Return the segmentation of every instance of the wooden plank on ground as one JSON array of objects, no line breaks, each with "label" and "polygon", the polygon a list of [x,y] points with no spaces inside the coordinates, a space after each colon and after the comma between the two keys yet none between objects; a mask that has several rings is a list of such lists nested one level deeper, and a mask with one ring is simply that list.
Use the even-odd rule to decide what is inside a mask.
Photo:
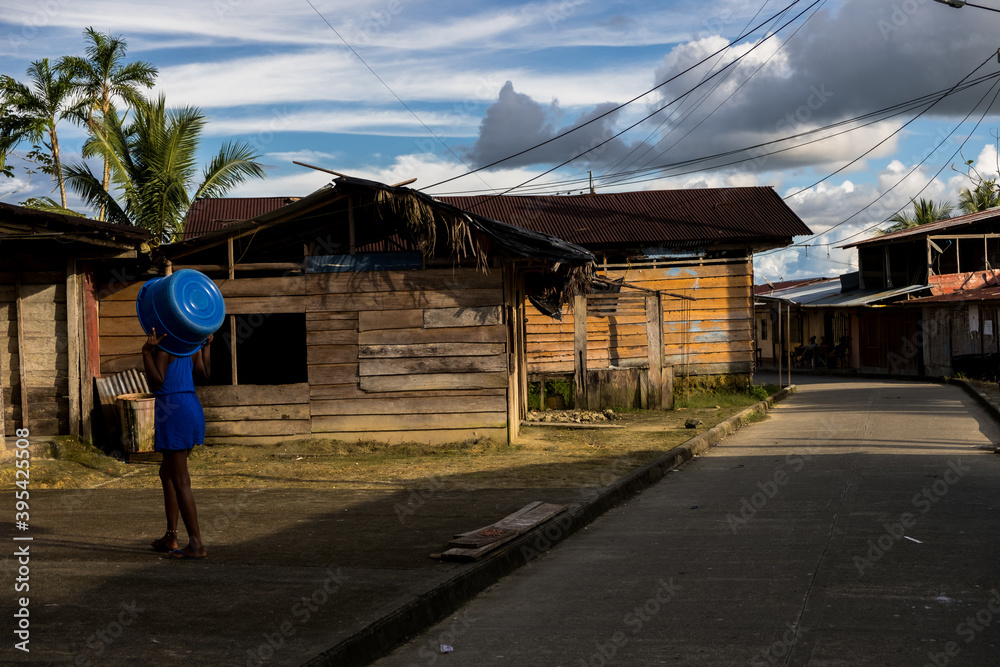
[{"label": "wooden plank on ground", "polygon": [[528,505],[511,515],[489,526],[456,536],[449,544],[454,546],[440,555],[443,559],[453,560],[473,561],[538,525],[565,511],[568,506],[536,502]]}]

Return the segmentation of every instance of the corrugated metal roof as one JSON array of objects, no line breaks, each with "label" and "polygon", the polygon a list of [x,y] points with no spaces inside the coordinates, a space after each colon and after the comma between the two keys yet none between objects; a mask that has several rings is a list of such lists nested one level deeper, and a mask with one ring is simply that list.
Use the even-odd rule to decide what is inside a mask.
[{"label": "corrugated metal roof", "polygon": [[[813,233],[770,187],[744,187],[646,191],[570,196],[435,197],[440,201],[487,218],[555,236],[579,245],[601,246],[612,244],[659,243],[675,245],[710,242],[769,240],[775,241]],[[188,210],[183,240],[206,234],[236,222],[253,219],[294,202],[297,198],[277,197],[200,199]]]},{"label": "corrugated metal roof", "polygon": [[[569,265],[586,265],[595,261],[593,254],[586,249],[554,236],[493,220],[476,213],[466,214],[447,203],[438,201],[419,191],[341,175],[336,179],[333,186],[327,185],[307,196],[243,221],[239,221],[192,239],[185,239],[159,248],[164,256],[171,258],[184,256],[194,251],[210,247],[237,233],[267,229],[292,221],[305,210],[331,203],[348,195],[353,189],[383,191],[402,196],[412,196],[440,210],[468,218],[471,228],[488,236],[497,246],[517,255]],[[365,251],[394,250],[398,236],[362,244]]]},{"label": "corrugated metal roof", "polygon": [[992,286],[975,289],[963,290],[950,293],[933,296],[922,297],[910,300],[907,304],[919,305],[939,303],[954,303],[969,302],[992,301],[1000,301],[1000,286]]},{"label": "corrugated metal roof", "polygon": [[778,300],[785,301],[800,305],[805,305],[820,299],[840,293],[842,288],[840,278],[831,278],[798,282],[793,280],[789,287],[776,289],[772,291],[755,293],[755,297],[767,300]]},{"label": "corrugated metal roof", "polygon": [[911,293],[930,289],[925,285],[914,285],[886,290],[856,290],[842,291],[842,285],[839,278],[764,294],[757,294],[756,298],[773,301],[782,301],[805,307],[856,307],[870,305],[899,298]]},{"label": "corrugated metal roof", "polygon": [[934,222],[888,234],[879,235],[872,238],[844,245],[838,248],[848,248],[879,243],[893,242],[899,240],[905,240],[911,237],[921,237],[942,232],[947,230],[996,218],[1000,220],[1000,207],[995,207],[987,210]]},{"label": "corrugated metal roof", "polygon": [[791,288],[800,287],[813,284],[819,282],[831,280],[830,278],[824,277],[777,282],[761,285],[754,285],[754,295],[767,295]]},{"label": "corrugated metal roof", "polygon": [[553,235],[579,245],[593,247],[611,244],[712,242],[768,240],[774,241],[813,233],[770,187],[744,187],[673,190],[659,190],[565,196],[512,196],[436,197],[442,201],[483,216]]},{"label": "corrugated metal roof", "polygon": [[188,210],[185,221],[182,240],[187,240],[222,228],[228,225],[255,218],[260,215],[274,211],[299,199],[298,197],[248,197],[244,198],[204,198],[195,201]]},{"label": "corrugated metal roof", "polygon": [[145,241],[151,238],[151,233],[142,228],[95,220],[82,217],[51,212],[28,208],[3,202],[0,202],[0,219],[6,222],[52,232],[61,231],[81,235],[88,234],[99,235],[104,238],[128,237],[129,241],[135,240]]}]

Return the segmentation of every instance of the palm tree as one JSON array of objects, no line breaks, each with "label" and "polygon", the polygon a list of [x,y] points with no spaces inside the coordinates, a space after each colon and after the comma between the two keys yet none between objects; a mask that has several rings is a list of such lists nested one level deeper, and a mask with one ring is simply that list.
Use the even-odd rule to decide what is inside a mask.
[{"label": "palm tree", "polygon": [[963,213],[968,214],[986,210],[1000,205],[1000,191],[998,191],[996,179],[984,179],[977,183],[973,189],[965,188],[961,189],[959,207]]},{"label": "palm tree", "polygon": [[953,207],[951,203],[936,204],[933,200],[926,200],[922,198],[918,202],[913,200],[913,212],[899,211],[887,221],[893,223],[890,227],[878,230],[882,235],[919,226],[940,220],[950,218]]},{"label": "palm tree", "polygon": [[112,106],[109,110],[101,133],[92,137],[84,146],[84,157],[100,157],[108,162],[114,189],[109,193],[85,163],[67,166],[67,179],[71,188],[93,207],[106,209],[108,221],[146,228],[163,241],[176,240],[183,230],[183,218],[192,201],[201,197],[218,197],[250,178],[264,178],[264,172],[252,147],[244,142],[225,143],[203,172],[201,183],[189,194],[194,185],[197,167],[197,154],[206,118],[199,109],[188,107],[176,110],[167,110],[163,95],[157,99],[145,101],[135,106],[132,119],[127,125]]},{"label": "palm tree", "polygon": [[27,73],[32,82],[30,87],[6,75],[0,76],[0,97],[5,109],[0,126],[0,169],[5,163],[5,158],[17,145],[26,140],[35,143],[40,143],[51,153],[52,167],[45,167],[45,171],[55,176],[60,194],[62,209],[67,206],[65,186],[57,129],[58,122],[66,117],[78,115],[78,109],[71,105],[72,83],[68,74],[50,66],[49,60],[45,58],[30,63]]},{"label": "palm tree", "polygon": [[[154,84],[158,73],[157,67],[143,61],[124,63],[128,45],[123,38],[100,33],[89,27],[83,32],[90,41],[85,50],[86,57],[70,56],[62,58],[59,62],[59,68],[71,76],[75,93],[80,96],[82,103],[86,107],[84,121],[90,134],[95,136],[103,132],[102,123],[110,112],[116,99],[133,108],[144,101],[139,87],[151,88]],[[110,187],[110,164],[105,160],[102,185],[106,192]],[[102,208],[97,219],[104,219],[105,213]]]}]

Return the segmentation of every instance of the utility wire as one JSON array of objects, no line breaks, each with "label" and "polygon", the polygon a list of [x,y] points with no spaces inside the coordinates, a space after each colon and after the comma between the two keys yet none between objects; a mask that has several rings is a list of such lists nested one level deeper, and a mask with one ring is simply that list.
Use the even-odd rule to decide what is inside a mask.
[{"label": "utility wire", "polygon": [[[629,131],[651,117],[682,99],[696,90],[697,86],[631,125],[569,159],[548,169],[520,184],[507,189],[498,195],[493,195],[492,199],[506,194],[538,179],[545,175],[563,167],[588,153],[597,149]],[[722,73],[771,39],[777,32],[771,34],[756,44],[745,54],[739,58],[705,79],[703,83],[708,81]],[[816,5],[826,0],[815,0],[812,4],[783,25],[779,31],[796,20]],[[443,182],[447,182],[455,178]]]},{"label": "utility wire", "polygon": [[[311,0],[304,0],[317,15],[352,53],[393,97],[413,116],[421,126],[459,162],[467,169],[472,169],[449,145],[426,124],[422,119],[387,83],[369,64],[316,7]],[[489,190],[496,191],[481,176],[477,176]],[[467,173],[475,173],[480,170],[474,170]]]},{"label": "utility wire", "polygon": [[[821,247],[825,246],[829,247],[835,243],[839,244],[879,227],[885,221],[880,221],[874,225],[832,243],[810,243],[815,240],[846,223],[861,214],[887,195],[908,178],[948,141],[969,118],[996,87],[996,92],[971,131],[952,154],[914,197],[919,196],[941,173],[962,149],[993,107],[1000,93],[999,80],[994,83],[966,115],[929,153],[894,184],[872,201],[853,214],[823,232],[809,237],[804,241],[793,244],[786,248],[792,248],[808,243],[812,246]],[[785,249],[777,249],[758,253],[762,256],[773,254]],[[897,209],[890,217],[906,208],[909,203]]]},{"label": "utility wire", "polygon": [[[648,145],[642,153],[625,164],[626,168],[645,156],[649,151],[668,137],[703,104],[705,100],[721,86],[739,68],[734,68],[728,75],[720,80],[684,113],[683,117],[662,137],[657,142]],[[619,158],[605,170],[605,174],[611,172],[637,151],[659,132],[662,127],[671,119],[668,114],[643,140],[639,142],[627,153]],[[746,31],[762,12],[771,0],[765,0],[755,14],[747,22],[740,34]],[[721,53],[703,77],[699,85],[704,82],[705,77],[714,70],[726,53],[732,49],[731,44],[722,55]]]},{"label": "utility wire", "polygon": [[[992,73],[969,81],[952,91],[946,89],[927,94],[874,111],[809,130],[765,142],[700,157],[623,172],[609,174],[601,179],[603,185],[639,183],[720,168],[800,148],[882,122],[916,109],[936,99],[966,91],[992,79],[1000,78],[1000,73]],[[713,165],[704,165],[708,162],[819,134],[848,125],[855,125],[844,130],[791,146],[771,151],[758,153],[744,159]],[[557,191],[575,189],[588,182],[587,177],[544,182],[518,189],[525,192]],[[450,195],[466,195],[483,194],[483,190],[466,190],[440,193]],[[692,167],[702,165],[689,171],[664,174],[660,173],[681,167]],[[652,178],[635,178],[656,172],[660,174]]]},{"label": "utility wire", "polygon": [[[792,33],[781,45],[742,82],[708,114],[700,120],[682,136],[669,146],[658,153],[656,157],[662,156],[678,145],[688,137],[713,115],[745,86],[776,55],[790,41],[795,37],[798,33],[816,14],[828,0],[823,0],[813,11]],[[643,166],[648,166],[651,159]]]},{"label": "utility wire", "polygon": [[[501,159],[492,162],[465,173],[438,182],[422,189],[430,189],[497,165],[517,157],[553,142],[608,116],[652,93],[703,64],[712,58],[730,48],[772,21],[774,16],[763,22],[705,58],[648,90],[617,106],[579,125],[560,133],[549,139]],[[795,0],[777,15],[783,14],[803,0]],[[695,88],[673,101],[676,102],[692,92]],[[734,63],[730,63],[718,73],[721,73]],[[597,147],[594,147],[579,155],[586,154]],[[657,110],[653,115],[663,110],[665,106]],[[715,77],[705,78],[702,83]],[[652,116],[647,116],[642,122]],[[820,1],[816,0],[813,5]]]}]

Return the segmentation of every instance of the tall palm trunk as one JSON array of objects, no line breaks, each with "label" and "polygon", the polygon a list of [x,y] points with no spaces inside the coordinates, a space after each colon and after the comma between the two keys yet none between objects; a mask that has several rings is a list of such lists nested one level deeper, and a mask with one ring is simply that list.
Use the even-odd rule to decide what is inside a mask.
[{"label": "tall palm trunk", "polygon": [[61,201],[61,206],[65,209],[67,206],[67,202],[65,182],[60,157],[60,151],[57,133],[55,127],[55,119],[52,117],[49,131],[53,160],[53,166],[59,189]]}]

